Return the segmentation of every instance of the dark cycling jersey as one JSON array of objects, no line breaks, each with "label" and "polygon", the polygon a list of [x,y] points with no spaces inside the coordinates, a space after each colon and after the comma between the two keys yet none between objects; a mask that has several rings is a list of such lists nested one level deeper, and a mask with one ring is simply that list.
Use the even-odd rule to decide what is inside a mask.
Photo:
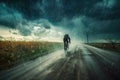
[{"label": "dark cycling jersey", "polygon": [[71,42],[70,38],[68,34],[65,34],[63,39],[64,45],[64,50],[67,50],[69,47],[69,43],[71,43]]}]

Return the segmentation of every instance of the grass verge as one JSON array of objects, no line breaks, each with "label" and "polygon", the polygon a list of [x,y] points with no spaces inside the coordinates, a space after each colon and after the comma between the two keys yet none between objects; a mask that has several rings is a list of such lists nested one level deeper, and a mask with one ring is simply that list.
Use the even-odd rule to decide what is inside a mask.
[{"label": "grass verge", "polygon": [[30,60],[36,59],[38,57],[45,55],[54,51],[62,48],[62,43],[54,42],[38,42],[30,41],[32,42],[18,41],[0,41],[0,70],[9,68],[19,63],[24,62]]}]

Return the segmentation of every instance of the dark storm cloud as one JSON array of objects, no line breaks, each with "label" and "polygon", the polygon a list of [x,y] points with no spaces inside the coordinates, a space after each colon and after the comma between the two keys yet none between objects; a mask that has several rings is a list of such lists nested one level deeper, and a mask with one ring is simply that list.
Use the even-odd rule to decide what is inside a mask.
[{"label": "dark storm cloud", "polygon": [[50,26],[51,24],[48,20],[44,19],[39,19],[41,20],[36,20],[32,22],[36,23],[35,26],[42,26],[46,29],[50,29],[52,27]]},{"label": "dark storm cloud", "polygon": [[19,11],[23,14],[25,18],[31,19],[35,19],[41,17],[41,14],[40,9],[37,8],[36,5],[38,1],[39,1],[40,4],[40,0],[2,0],[0,2],[4,3],[8,6]]},{"label": "dark storm cloud", "polygon": [[[46,18],[53,22],[59,21],[63,19],[65,17],[69,19],[72,19],[73,17],[77,17],[81,15],[87,16],[95,19],[105,20],[114,19],[119,19],[120,17],[118,16],[120,16],[119,12],[120,14],[119,7],[120,9],[119,2],[120,1],[116,1],[115,4],[112,4],[115,5],[116,6],[112,6],[112,5],[111,6],[112,0],[68,0],[70,1],[66,0],[44,0],[40,3],[36,3],[40,5],[39,8],[39,12],[40,10],[45,14],[43,14],[45,18]],[[97,5],[100,4],[101,4],[101,6]]]},{"label": "dark storm cloud", "polygon": [[[94,41],[95,40],[99,40],[103,39],[101,40],[109,39],[113,39],[120,40],[120,35],[119,37],[120,33],[119,30],[120,32],[120,25],[119,27],[120,23],[120,22],[119,18],[118,20],[95,20],[91,18],[84,18],[82,21],[82,23],[85,25],[83,26],[87,28],[83,28],[84,33],[85,32],[88,32],[90,39]],[[86,35],[85,33],[84,36]]]},{"label": "dark storm cloud", "polygon": [[[110,33],[115,34],[119,34],[120,36],[120,31],[119,33],[120,29],[120,20],[110,20],[106,21],[99,21],[94,23],[94,25],[98,25],[97,26],[93,28],[97,29],[95,30],[100,32],[95,32],[93,33],[97,33],[101,32],[101,35],[103,33],[112,34]],[[104,27],[101,26],[105,25],[104,26]]]},{"label": "dark storm cloud", "polygon": [[[51,29],[51,27],[49,23],[53,24],[57,26],[62,26],[64,29],[72,31],[71,34],[75,33],[75,36],[83,36],[80,34],[84,34],[85,31],[89,31],[91,35],[98,34],[115,34],[117,37],[119,34],[119,30],[120,30],[119,26],[120,20],[120,0],[0,0],[0,25],[4,25],[12,28],[16,28],[19,29],[22,35],[30,35],[34,26],[40,26],[36,24],[38,24],[42,25],[46,29]],[[41,20],[41,19],[45,19],[46,20]],[[44,21],[47,20],[49,21]]]},{"label": "dark storm cloud", "polygon": [[[42,17],[42,18],[46,18],[50,20],[52,22],[60,21],[61,20],[65,17],[70,19],[76,16],[83,15],[90,17],[93,17],[97,19],[116,19],[120,18],[120,12],[119,8],[120,8],[119,4],[120,2],[119,0],[114,0],[116,1],[115,6],[112,7],[114,8],[109,8],[109,4],[111,0],[68,0],[70,1],[66,0],[2,0],[0,1],[11,7],[19,11],[23,14],[24,14],[24,17],[28,19],[38,19]],[[103,6],[96,6],[97,4],[101,4]]]},{"label": "dark storm cloud", "polygon": [[28,23],[26,19],[23,18],[22,14],[18,11],[14,9],[9,7],[4,3],[0,3],[0,25],[4,25],[2,26],[7,27],[15,29],[19,29],[20,33],[25,36],[30,35],[31,31],[32,30],[28,30],[30,29],[24,26],[28,24],[26,23]]},{"label": "dark storm cloud", "polygon": [[119,33],[120,35],[119,31],[120,29],[119,24],[120,26],[120,19],[114,20],[96,20],[92,18],[86,18],[86,17],[82,19],[82,22],[87,29],[88,27],[89,32],[91,33],[98,34],[102,34],[107,33],[107,34],[111,33],[116,34],[114,33]]},{"label": "dark storm cloud", "polygon": [[3,25],[11,27],[11,28],[15,28],[18,24],[19,23],[22,21],[22,15],[18,12],[15,10],[11,8],[10,8],[3,3],[0,3],[0,25]]}]

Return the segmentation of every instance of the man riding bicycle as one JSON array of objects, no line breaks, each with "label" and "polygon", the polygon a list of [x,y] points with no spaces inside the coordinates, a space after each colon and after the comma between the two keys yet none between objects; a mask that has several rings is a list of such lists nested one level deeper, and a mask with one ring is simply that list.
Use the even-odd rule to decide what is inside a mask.
[{"label": "man riding bicycle", "polygon": [[68,34],[65,34],[63,39],[64,45],[64,49],[66,52],[69,48],[69,43],[71,43],[71,40]]}]

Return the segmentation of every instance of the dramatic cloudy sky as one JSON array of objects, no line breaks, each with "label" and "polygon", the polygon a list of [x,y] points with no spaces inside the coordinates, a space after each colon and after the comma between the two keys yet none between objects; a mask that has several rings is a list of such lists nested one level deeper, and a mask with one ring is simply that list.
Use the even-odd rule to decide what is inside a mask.
[{"label": "dramatic cloudy sky", "polygon": [[86,33],[90,34],[89,35],[89,41],[93,42],[94,41],[103,41],[109,39],[120,40],[120,14],[120,0],[0,0],[0,39],[4,39],[5,40],[9,39],[14,40],[39,40],[58,41],[62,41],[62,36],[66,33],[70,34],[71,38],[74,39],[82,41],[86,41]]}]

